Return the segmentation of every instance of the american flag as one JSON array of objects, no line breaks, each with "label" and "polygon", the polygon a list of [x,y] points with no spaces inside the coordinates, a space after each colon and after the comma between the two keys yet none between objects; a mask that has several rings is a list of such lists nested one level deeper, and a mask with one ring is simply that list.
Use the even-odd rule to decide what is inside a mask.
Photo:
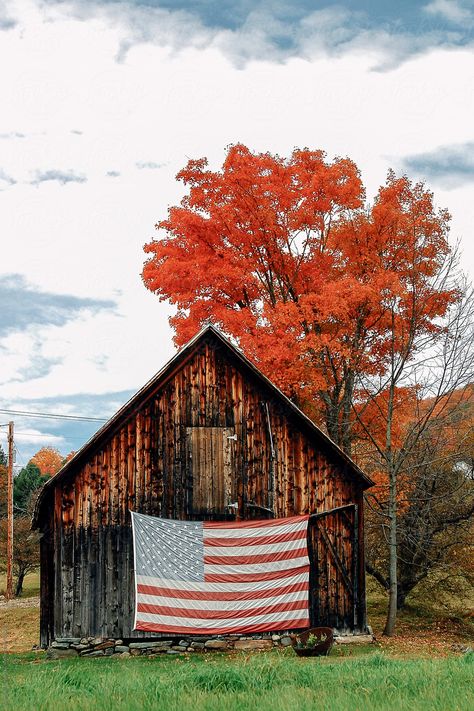
[{"label": "american flag", "polygon": [[308,515],[263,521],[221,522],[180,521],[157,518],[132,512],[135,565],[135,630],[184,634],[249,633],[308,627],[309,623],[308,609],[309,563],[307,548]]}]

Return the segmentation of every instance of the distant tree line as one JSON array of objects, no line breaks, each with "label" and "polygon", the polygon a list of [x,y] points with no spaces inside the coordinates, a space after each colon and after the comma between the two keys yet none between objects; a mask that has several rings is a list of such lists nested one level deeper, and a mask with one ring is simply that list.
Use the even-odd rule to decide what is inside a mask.
[{"label": "distant tree line", "polygon": [[[13,573],[15,577],[15,596],[21,596],[25,576],[39,567],[39,532],[31,530],[31,519],[36,499],[43,484],[60,469],[65,459],[56,448],[48,447],[42,447],[19,472],[13,479],[13,497],[14,527],[13,554]],[[0,544],[1,548],[0,559],[0,568],[3,572],[6,567],[7,511],[7,472],[8,458],[0,444]]]}]

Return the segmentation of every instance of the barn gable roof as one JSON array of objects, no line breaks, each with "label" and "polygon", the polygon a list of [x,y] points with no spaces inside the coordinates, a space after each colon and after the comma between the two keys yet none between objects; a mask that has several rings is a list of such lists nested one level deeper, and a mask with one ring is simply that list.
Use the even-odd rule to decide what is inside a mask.
[{"label": "barn gable roof", "polygon": [[194,337],[178,350],[176,354],[99,429],[54,476],[45,483],[37,500],[33,520],[33,528],[37,528],[43,502],[49,489],[70,473],[78,463],[84,460],[92,450],[114,430],[122,424],[147,398],[152,396],[171,374],[175,372],[195,351],[202,341],[210,337],[215,339],[230,352],[244,369],[251,372],[295,417],[305,428],[310,430],[338,459],[342,460],[350,472],[361,481],[363,488],[367,488],[373,485],[373,481],[357,466],[355,462],[306,415],[275,385],[227,338],[216,328],[212,325],[206,325]]}]

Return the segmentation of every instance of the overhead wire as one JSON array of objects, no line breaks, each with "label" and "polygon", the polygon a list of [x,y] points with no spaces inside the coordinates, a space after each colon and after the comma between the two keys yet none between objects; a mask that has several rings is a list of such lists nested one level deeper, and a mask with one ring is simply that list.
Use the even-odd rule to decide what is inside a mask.
[{"label": "overhead wire", "polygon": [[70,415],[50,413],[15,410],[0,409],[0,413],[4,414],[8,414],[25,417],[57,419],[78,421],[91,422],[107,422],[106,418],[100,418],[77,415]]}]

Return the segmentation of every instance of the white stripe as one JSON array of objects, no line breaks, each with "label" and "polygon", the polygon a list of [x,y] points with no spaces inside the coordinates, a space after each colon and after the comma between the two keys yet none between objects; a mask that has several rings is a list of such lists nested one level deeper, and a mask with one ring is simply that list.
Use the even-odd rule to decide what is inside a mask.
[{"label": "white stripe", "polygon": [[306,532],[308,524],[307,520],[273,526],[265,526],[253,528],[209,528],[203,527],[204,540],[208,538],[252,538],[256,537],[280,535],[297,531],[302,531]]},{"label": "white stripe", "polygon": [[265,607],[278,604],[303,600],[308,600],[309,590],[304,590],[270,597],[230,600],[200,600],[184,599],[172,597],[164,597],[139,593],[138,596],[138,602],[146,604],[166,606],[178,609],[195,610],[220,610],[231,611],[243,609],[250,609],[260,607]]},{"label": "white stripe", "polygon": [[309,565],[309,561],[308,556],[306,556],[285,560],[255,564],[224,565],[204,564],[204,571],[205,575],[212,574],[233,574],[241,576],[245,574],[273,572],[291,569]]},{"label": "white stripe", "polygon": [[166,579],[149,576],[137,575],[137,585],[145,585],[176,590],[191,590],[199,592],[250,592],[256,590],[268,590],[285,585],[290,585],[308,581],[308,570],[301,571],[301,570],[292,575],[281,579],[265,580],[253,582],[207,582],[185,581],[170,579]]},{"label": "white stripe", "polygon": [[262,555],[306,548],[306,539],[298,539],[291,541],[287,541],[279,543],[247,546],[219,546],[205,547],[204,552],[205,556],[244,556]]},{"label": "white stripe", "polygon": [[276,625],[275,629],[285,629],[284,622],[291,621],[293,627],[304,626],[308,623],[308,612],[304,610],[295,610],[286,612],[279,612],[236,619],[225,619],[179,618],[175,616],[156,615],[149,613],[137,612],[137,622],[148,623],[159,625],[186,627],[187,628],[196,630],[210,628],[215,629],[233,627],[237,628],[252,625],[273,623]]}]

